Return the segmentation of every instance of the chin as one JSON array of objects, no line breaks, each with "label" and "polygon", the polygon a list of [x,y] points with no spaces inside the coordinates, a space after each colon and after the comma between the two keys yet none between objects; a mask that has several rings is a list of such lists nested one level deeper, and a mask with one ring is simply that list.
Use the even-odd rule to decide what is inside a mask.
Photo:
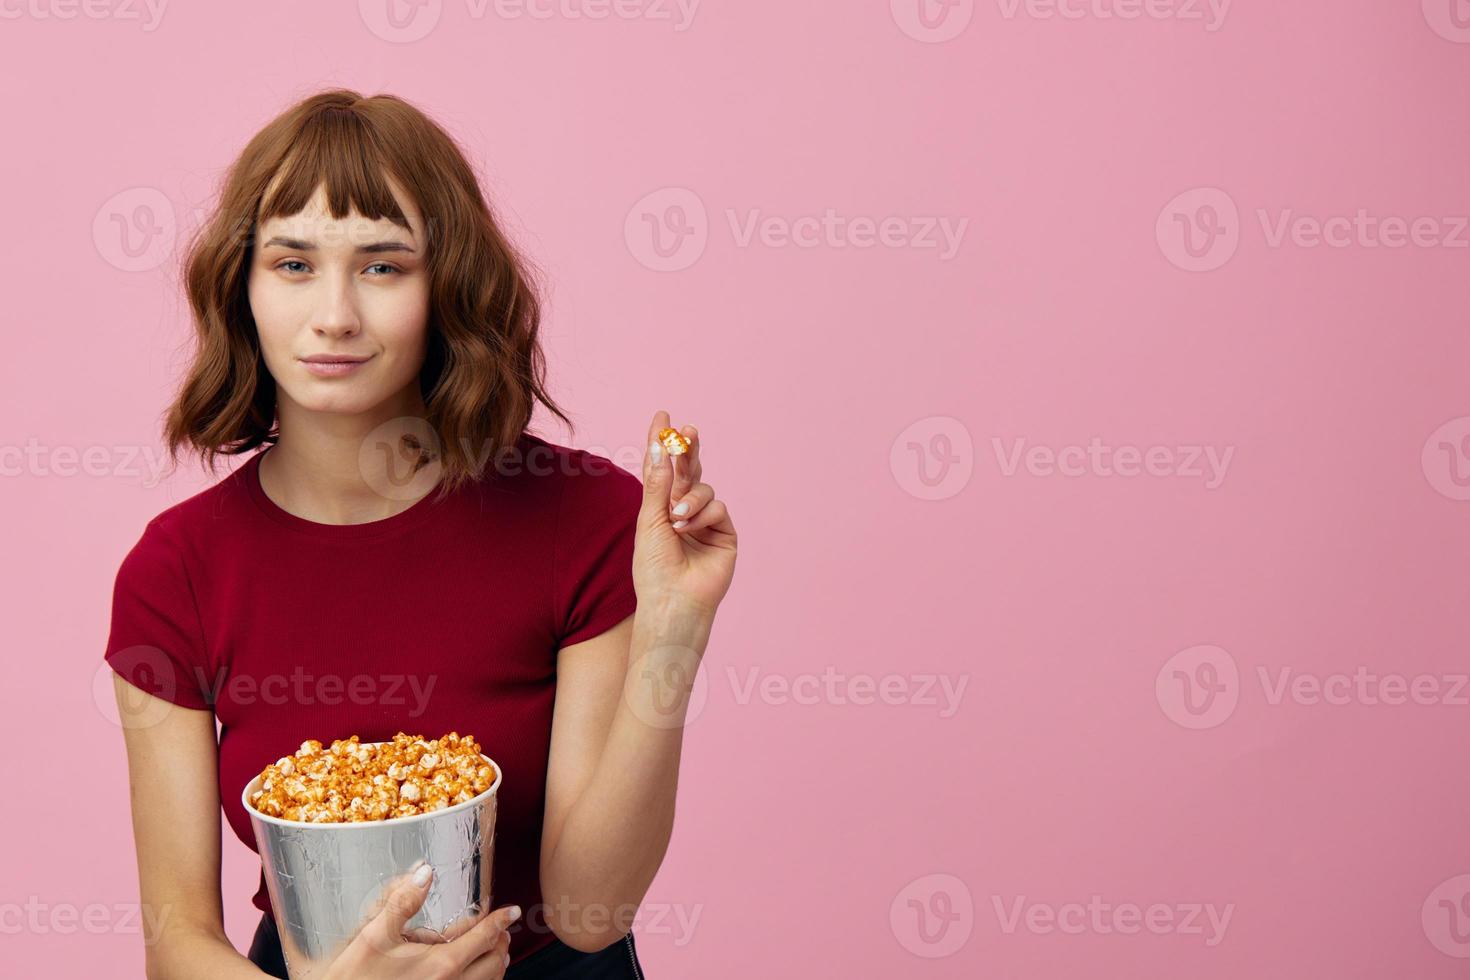
[{"label": "chin", "polygon": [[351,415],[367,412],[383,400],[380,394],[363,390],[344,390],[327,392],[317,391],[310,391],[291,394],[292,399],[303,409],[310,412]]}]

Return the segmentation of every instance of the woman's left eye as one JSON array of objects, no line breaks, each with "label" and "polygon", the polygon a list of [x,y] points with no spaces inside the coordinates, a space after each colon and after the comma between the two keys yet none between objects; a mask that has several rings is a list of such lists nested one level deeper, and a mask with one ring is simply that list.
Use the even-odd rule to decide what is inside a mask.
[{"label": "woman's left eye", "polygon": [[399,271],[396,267],[386,263],[376,263],[369,267],[369,269],[373,269],[377,268],[385,270],[384,274],[390,274]]}]

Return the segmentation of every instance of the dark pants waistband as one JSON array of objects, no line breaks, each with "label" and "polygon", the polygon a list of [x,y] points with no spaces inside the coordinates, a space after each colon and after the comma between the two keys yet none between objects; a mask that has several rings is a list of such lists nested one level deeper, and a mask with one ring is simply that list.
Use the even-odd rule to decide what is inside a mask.
[{"label": "dark pants waistband", "polygon": [[[549,944],[523,960],[512,964],[506,975],[506,980],[646,980],[638,958],[632,932],[602,950],[592,953],[581,952],[555,939]],[[270,976],[286,980],[288,975],[276,925],[271,915],[263,915],[255,933],[248,955],[250,961]]]}]

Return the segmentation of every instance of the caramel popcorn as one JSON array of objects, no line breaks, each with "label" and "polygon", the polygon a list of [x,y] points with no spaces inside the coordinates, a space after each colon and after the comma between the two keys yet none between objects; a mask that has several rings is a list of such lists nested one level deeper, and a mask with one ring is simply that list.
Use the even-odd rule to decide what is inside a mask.
[{"label": "caramel popcorn", "polygon": [[663,428],[658,434],[657,438],[671,456],[683,455],[690,449],[690,441],[674,428]]},{"label": "caramel popcorn", "polygon": [[468,801],[489,789],[496,779],[495,767],[481,755],[481,747],[473,737],[452,732],[434,741],[399,731],[390,743],[362,744],[357,734],[324,748],[318,740],[308,740],[293,754],[264,767],[259,788],[250,798],[251,806],[264,815],[315,824],[385,820],[435,811]]}]

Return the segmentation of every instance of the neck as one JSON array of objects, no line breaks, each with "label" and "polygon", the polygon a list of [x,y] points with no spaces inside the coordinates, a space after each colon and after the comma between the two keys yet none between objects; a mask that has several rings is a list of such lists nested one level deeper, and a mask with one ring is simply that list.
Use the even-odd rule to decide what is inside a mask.
[{"label": "neck", "polygon": [[400,436],[425,432],[422,420],[427,413],[416,382],[399,397],[389,400],[368,412],[353,414],[310,411],[284,397],[278,397],[279,440],[259,461],[260,486],[279,507],[304,519],[327,524],[356,524],[385,519],[408,508],[437,487],[433,482],[438,466],[427,467],[413,480],[413,453]]}]

